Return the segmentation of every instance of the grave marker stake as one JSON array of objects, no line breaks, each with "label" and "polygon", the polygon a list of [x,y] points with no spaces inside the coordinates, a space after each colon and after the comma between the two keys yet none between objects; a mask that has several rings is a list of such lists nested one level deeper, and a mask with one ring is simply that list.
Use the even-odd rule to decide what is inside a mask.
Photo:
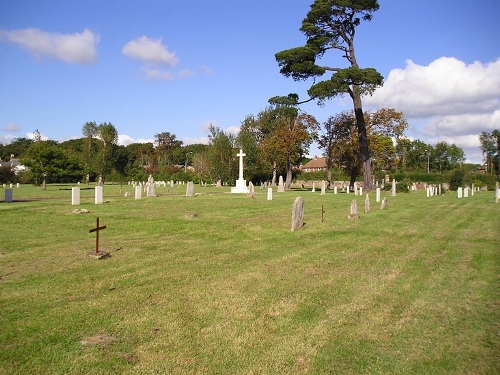
[{"label": "grave marker stake", "polygon": [[321,222],[324,222],[324,215],[325,211],[324,209],[324,205],[322,205],[321,214]]},{"label": "grave marker stake", "polygon": [[102,230],[106,229],[106,226],[99,227],[99,217],[97,217],[97,219],[96,228],[89,230],[89,234],[90,233],[96,232],[96,241],[95,256],[98,257],[99,257],[99,231]]}]

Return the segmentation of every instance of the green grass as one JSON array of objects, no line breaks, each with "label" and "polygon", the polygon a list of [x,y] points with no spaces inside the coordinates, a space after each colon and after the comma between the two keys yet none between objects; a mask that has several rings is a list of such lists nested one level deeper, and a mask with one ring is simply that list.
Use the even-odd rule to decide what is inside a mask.
[{"label": "green grass", "polygon": [[[212,187],[194,188],[201,195],[191,198],[182,197],[186,187],[175,187],[170,194],[165,187],[156,190],[160,197],[124,198],[119,186],[104,186],[104,205],[94,205],[93,190],[82,190],[80,207],[71,206],[70,185],[49,185],[46,192],[27,185],[14,190],[14,203],[0,202],[0,374],[147,374],[151,373],[244,374],[308,373],[313,374],[496,374],[500,372],[500,320],[499,297],[500,204],[494,204],[494,192],[481,192],[470,198],[458,199],[454,193],[427,199],[424,191],[388,196],[388,209],[382,212],[372,193],[371,213],[363,213],[364,197],[357,197],[361,219],[353,221],[346,220],[353,194],[325,195],[297,190],[275,195],[272,202],[267,201],[267,192],[256,187],[257,196],[252,199]],[[301,231],[290,232],[293,199],[301,194],[305,201],[305,226]],[[108,227],[100,234],[100,248],[111,253],[112,257],[99,261],[86,256],[95,246],[95,234],[89,233],[97,218]],[[74,208],[87,208],[88,214],[73,214]],[[325,207],[325,220],[321,223],[321,206]],[[122,186],[123,191],[133,192],[131,186]]]}]

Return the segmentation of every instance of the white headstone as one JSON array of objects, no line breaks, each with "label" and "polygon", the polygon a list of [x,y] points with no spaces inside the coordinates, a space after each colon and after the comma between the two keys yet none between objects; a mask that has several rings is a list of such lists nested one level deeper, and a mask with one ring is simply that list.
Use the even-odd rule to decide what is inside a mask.
[{"label": "white headstone", "polygon": [[5,202],[7,203],[11,203],[13,200],[13,193],[12,189],[5,189]]},{"label": "white headstone", "polygon": [[357,195],[358,195],[358,183],[356,182],[354,182],[354,188],[353,186],[354,194]]},{"label": "white headstone", "polygon": [[273,191],[271,187],[270,186],[267,190],[267,200],[270,201],[273,199]]},{"label": "white headstone", "polygon": [[462,187],[458,187],[457,190],[457,196],[458,198],[462,198],[463,196],[463,189]]},{"label": "white headstone", "polygon": [[20,187],[20,183],[17,183],[16,186],[18,189]]},{"label": "white headstone", "polygon": [[392,181],[392,186],[391,193],[392,191],[392,196],[396,196],[396,182],[394,178]]},{"label": "white headstone", "polygon": [[98,186],[95,187],[95,204],[103,204],[103,186],[98,185]]},{"label": "white headstone", "polygon": [[475,187],[474,183],[472,183],[471,190],[471,196],[474,196]]},{"label": "white headstone", "polygon": [[135,199],[137,200],[142,198],[142,191],[141,186],[137,185],[136,185],[134,189],[135,189]]},{"label": "white headstone", "polygon": [[325,195],[326,193],[326,181],[323,180],[321,184],[321,195]]},{"label": "white headstone", "polygon": [[468,198],[469,196],[469,188],[467,185],[464,189],[464,198]]},{"label": "white headstone", "polygon": [[311,192],[315,192],[315,183],[313,180],[313,184]]},{"label": "white headstone", "polygon": [[370,201],[369,194],[366,194],[365,203],[364,213],[365,212],[369,212],[370,210]]},{"label": "white headstone", "polygon": [[337,186],[334,186],[334,194],[337,195],[338,191]]},{"label": "white headstone", "polygon": [[285,190],[284,183],[282,175],[280,175],[279,178],[278,189],[278,193],[282,193],[286,191]]},{"label": "white headstone", "polygon": [[379,203],[380,201],[381,189],[382,188],[378,187],[376,189],[376,202]]},{"label": "white headstone", "polygon": [[361,196],[363,193],[363,188],[361,187],[359,187],[359,195]]},{"label": "white headstone", "polygon": [[194,182],[190,181],[187,183],[186,192],[186,197],[193,197],[195,195],[194,192]]},{"label": "white headstone", "polygon": [[80,188],[78,187],[72,187],[72,205],[80,205]]}]

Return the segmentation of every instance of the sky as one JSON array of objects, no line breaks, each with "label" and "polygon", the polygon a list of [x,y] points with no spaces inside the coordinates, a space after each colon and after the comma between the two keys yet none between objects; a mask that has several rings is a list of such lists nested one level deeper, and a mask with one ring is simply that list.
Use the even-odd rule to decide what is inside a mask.
[{"label": "sky", "polygon": [[[313,0],[133,0],[90,0],[80,1],[58,0],[0,0],[0,143],[7,144],[16,138],[31,137],[36,129],[45,137],[59,142],[82,137],[82,127],[86,122],[113,123],[119,134],[119,143],[153,142],[156,133],[170,132],[185,144],[207,143],[210,123],[227,132],[237,132],[244,119],[265,109],[270,97],[295,93],[305,100],[310,82],[297,82],[280,74],[274,55],[279,51],[304,45],[306,38],[299,30]],[[489,132],[500,127],[500,0],[379,0],[380,7],[371,21],[363,23],[356,31],[355,47],[359,66],[376,68],[384,77],[384,86],[362,101],[364,109],[393,108],[404,113],[410,125],[405,135],[434,145],[441,140],[464,149],[468,162],[482,163],[482,156],[478,136],[483,131]],[[322,108],[312,102],[302,105],[301,109],[317,118],[320,124],[339,112],[352,109],[352,102],[348,96],[328,100]],[[340,53],[330,52],[321,60],[326,66],[348,67]],[[321,151],[313,144],[309,155],[320,155]]]}]

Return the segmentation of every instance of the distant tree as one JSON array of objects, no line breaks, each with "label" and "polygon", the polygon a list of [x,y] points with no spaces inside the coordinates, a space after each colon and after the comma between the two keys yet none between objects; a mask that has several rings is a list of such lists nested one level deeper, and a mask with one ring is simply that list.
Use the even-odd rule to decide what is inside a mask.
[{"label": "distant tree", "polygon": [[182,147],[182,141],[177,140],[176,135],[169,132],[163,132],[155,134],[155,141],[154,143],[156,147],[155,149],[157,157],[157,161],[158,165],[162,164],[162,163],[168,166],[174,164],[174,156],[175,150]]},{"label": "distant tree", "polygon": [[89,185],[90,179],[90,174],[92,173],[93,155],[95,154],[93,149],[94,139],[97,135],[97,131],[98,127],[96,122],[88,122],[83,125],[82,132],[85,139],[84,163],[85,183]]},{"label": "distant tree", "polygon": [[[327,79],[312,84],[308,91],[310,98],[305,101],[315,100],[321,105],[328,99],[347,93],[352,99],[355,113],[359,151],[359,156],[362,165],[365,188],[368,192],[374,188],[373,182],[369,143],[361,99],[363,95],[372,93],[375,89],[383,84],[383,77],[373,68],[360,69],[356,56],[354,42],[356,29],[362,21],[371,21],[373,12],[379,10],[379,3],[375,0],[315,0],[302,24],[301,30],[307,37],[306,45],[282,51],[275,55],[277,62],[281,68],[280,72],[287,77],[291,77],[295,80],[305,80],[322,76],[328,73]],[[320,65],[319,60],[330,50],[338,50],[347,61],[349,67],[343,68],[333,65]]]},{"label": "distant tree", "polygon": [[235,144],[235,137],[231,134],[225,132],[218,127],[211,124],[209,127],[210,134],[209,135],[209,145],[207,151],[209,171],[211,177],[213,181],[220,180],[224,182],[232,182],[235,180],[233,172],[235,169],[235,165],[234,161],[236,152],[234,152]]},{"label": "distant tree", "polygon": [[[350,183],[352,187],[362,166],[362,159],[359,153],[359,140],[357,128],[357,119],[353,111],[346,111],[331,117],[323,124],[322,132],[318,138],[319,145],[327,159],[328,178],[331,179],[331,172],[335,158],[340,167],[351,175]],[[370,161],[377,170],[391,170],[396,163],[396,152],[391,138],[400,139],[409,125],[403,114],[391,108],[382,108],[373,113],[364,112],[367,136],[370,143]]]},{"label": "distant tree", "polygon": [[496,129],[489,133],[484,131],[479,135],[480,145],[487,167],[490,171],[490,173],[495,174],[500,176],[500,130]]},{"label": "distant tree", "polygon": [[57,144],[57,142],[50,140],[38,140],[33,143],[26,151],[21,161],[31,172],[34,178],[34,184],[38,185],[41,183],[44,190],[47,182],[68,182],[80,179],[82,172],[80,165],[75,157],[69,158]]},{"label": "distant tree", "polygon": [[102,146],[98,156],[97,163],[97,170],[99,175],[104,182],[106,175],[110,173],[113,167],[114,162],[113,157],[113,146],[117,144],[118,138],[118,133],[116,129],[113,124],[109,123],[102,123],[96,127],[96,135],[98,139],[102,142]]},{"label": "distant tree", "polygon": [[26,138],[15,138],[13,141],[6,145],[0,144],[0,158],[5,161],[10,160],[10,156],[14,154],[14,157],[18,158],[22,157],[24,153],[29,147],[33,142],[33,140]]}]

